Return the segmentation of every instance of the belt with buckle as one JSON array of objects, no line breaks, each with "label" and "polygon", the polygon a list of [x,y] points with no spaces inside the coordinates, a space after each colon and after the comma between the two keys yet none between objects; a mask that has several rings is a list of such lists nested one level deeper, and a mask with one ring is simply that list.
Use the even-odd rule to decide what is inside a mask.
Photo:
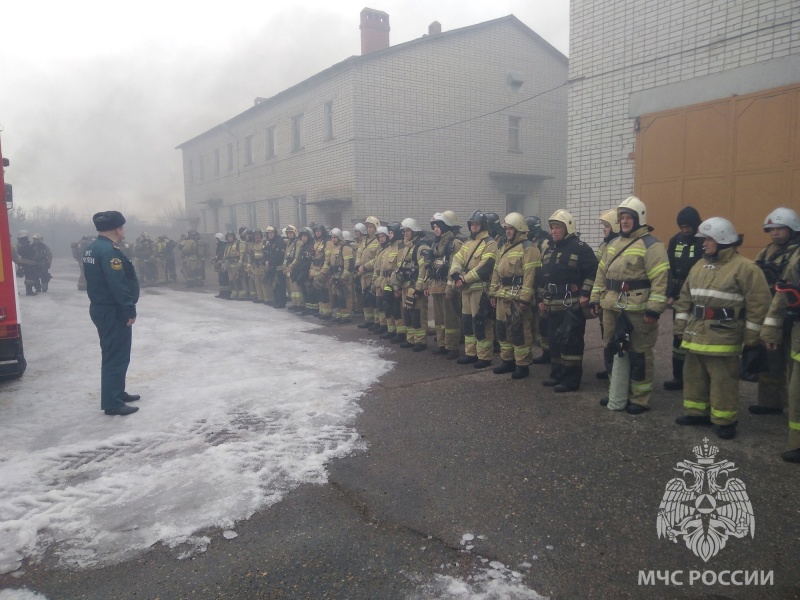
[{"label": "belt with buckle", "polygon": [[648,280],[640,280],[624,281],[609,279],[606,283],[606,288],[609,290],[619,292],[626,292],[641,289],[646,289],[651,287],[651,282]]},{"label": "belt with buckle", "polygon": [[743,318],[745,310],[744,307],[738,311],[734,308],[713,308],[700,305],[692,305],[691,313],[695,319],[702,320],[731,320]]}]

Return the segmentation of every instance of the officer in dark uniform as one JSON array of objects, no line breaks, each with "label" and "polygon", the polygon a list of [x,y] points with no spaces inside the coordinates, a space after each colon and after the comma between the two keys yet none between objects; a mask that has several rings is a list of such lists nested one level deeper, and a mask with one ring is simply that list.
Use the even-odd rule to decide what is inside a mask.
[{"label": "officer in dark uniform", "polygon": [[136,412],[138,408],[125,404],[139,399],[140,395],[130,395],[125,392],[126,373],[130,362],[132,327],[136,319],[136,306],[139,296],[140,288],[133,264],[122,251],[119,245],[124,238],[125,217],[118,211],[107,211],[94,214],[93,221],[99,236],[84,251],[83,262],[88,294],[90,301],[90,316],[98,331],[102,355],[101,382],[101,407],[107,415],[126,415]]}]

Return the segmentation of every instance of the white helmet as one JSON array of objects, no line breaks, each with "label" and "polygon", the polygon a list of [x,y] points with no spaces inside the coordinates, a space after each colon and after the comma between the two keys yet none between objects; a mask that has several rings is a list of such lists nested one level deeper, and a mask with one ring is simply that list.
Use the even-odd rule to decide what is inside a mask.
[{"label": "white helmet", "polygon": [[638,226],[642,226],[646,224],[646,220],[645,216],[646,208],[643,202],[638,198],[634,196],[630,196],[623,201],[619,206],[617,210],[618,215],[624,213],[634,213],[638,221]]},{"label": "white helmet", "polygon": [[337,228],[333,228],[329,233],[330,237],[336,237],[340,240],[344,240],[343,234],[341,229]]},{"label": "white helmet", "polygon": [[343,238],[346,241],[351,242],[353,241],[353,237],[350,231],[346,230],[342,232]]},{"label": "white helmet", "polygon": [[401,223],[401,229],[409,229],[413,232],[417,233],[422,231],[422,229],[416,220],[412,218],[405,218]]},{"label": "white helmet", "polygon": [[221,233],[218,233],[214,236],[216,240],[220,242],[224,242],[226,241],[226,237],[225,234]]},{"label": "white helmet", "polygon": [[550,217],[548,221],[551,223],[555,221],[563,224],[566,228],[567,234],[574,234],[575,230],[575,224],[574,217],[567,211],[563,209],[559,209],[554,213]]},{"label": "white helmet", "polygon": [[34,233],[32,237],[32,240],[36,240],[41,241],[43,240],[43,237],[41,233]]},{"label": "white helmet", "polygon": [[354,226],[354,230],[359,232],[363,235],[367,235],[367,229],[365,224],[363,223],[358,223]]},{"label": "white helmet", "polygon": [[455,212],[450,210],[446,210],[441,213],[445,224],[451,227],[458,226],[458,220]]},{"label": "white helmet", "polygon": [[528,226],[523,215],[517,212],[512,212],[507,215],[501,224],[504,227],[513,227],[518,232],[528,233],[529,229]]},{"label": "white helmet", "polygon": [[791,209],[783,207],[780,207],[771,212],[765,219],[763,229],[764,227],[765,232],[772,228],[783,227],[787,227],[796,232],[800,230],[800,219],[795,211]]},{"label": "white helmet", "polygon": [[29,232],[26,230],[20,230],[17,235],[17,237],[18,239],[25,238],[29,237]]},{"label": "white helmet", "polygon": [[369,216],[364,220],[365,224],[371,224],[375,226],[377,229],[381,225],[380,221],[377,217],[373,216]]},{"label": "white helmet", "polygon": [[699,227],[698,232],[695,237],[710,237],[719,244],[726,245],[734,244],[740,240],[732,223],[726,219],[721,217],[712,217],[702,222]]},{"label": "white helmet", "polygon": [[617,233],[620,231],[617,210],[613,209],[609,209],[604,212],[599,216],[600,220],[609,224],[611,228],[612,232]]},{"label": "white helmet", "polygon": [[389,232],[388,228],[384,226],[381,226],[377,228],[376,236],[378,234],[384,234],[388,239],[389,233]]}]

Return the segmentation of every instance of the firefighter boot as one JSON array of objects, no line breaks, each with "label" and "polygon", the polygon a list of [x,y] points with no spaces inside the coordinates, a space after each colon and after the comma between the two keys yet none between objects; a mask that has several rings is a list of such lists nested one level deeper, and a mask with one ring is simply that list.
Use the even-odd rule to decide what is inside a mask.
[{"label": "firefighter boot", "polygon": [[502,374],[511,373],[515,371],[517,367],[515,361],[502,361],[501,365],[493,369],[493,374]]}]

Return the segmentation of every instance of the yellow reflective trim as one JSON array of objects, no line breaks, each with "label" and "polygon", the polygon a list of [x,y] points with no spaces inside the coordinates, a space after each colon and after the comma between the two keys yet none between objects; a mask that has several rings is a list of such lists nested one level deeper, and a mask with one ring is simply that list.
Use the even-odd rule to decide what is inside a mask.
[{"label": "yellow reflective trim", "polygon": [[651,299],[649,300],[661,301],[666,302],[667,299],[665,295],[651,293],[649,297]]},{"label": "yellow reflective trim", "polygon": [[711,415],[719,418],[731,420],[736,419],[738,411],[721,411],[716,409],[712,407],[711,410]]},{"label": "yellow reflective trim", "polygon": [[800,431],[800,422],[797,422],[789,421],[789,425],[790,429]]},{"label": "yellow reflective trim", "polygon": [[631,381],[631,389],[634,393],[639,392],[646,392],[652,390],[652,382],[648,383],[636,384]]},{"label": "yellow reflective trim", "polygon": [[709,406],[709,402],[697,402],[689,400],[684,400],[683,403],[684,407],[687,408],[699,410],[704,410],[702,411],[708,410]]},{"label": "yellow reflective trim", "polygon": [[460,328],[451,329],[445,328],[445,333],[458,333],[460,332]]},{"label": "yellow reflective trim", "polygon": [[791,354],[790,353],[792,359],[800,362],[800,352],[796,352],[792,351]]},{"label": "yellow reflective trim", "polygon": [[669,268],[669,262],[661,262],[646,273],[649,279],[653,280],[656,276],[665,271]]},{"label": "yellow reflective trim", "polygon": [[641,257],[645,256],[645,254],[646,250],[644,248],[638,249],[640,248],[629,248],[629,249],[624,250],[623,255],[630,255],[641,256]]},{"label": "yellow reflective trim", "polygon": [[699,352],[720,353],[737,353],[741,351],[741,344],[731,345],[700,344],[683,340],[681,347],[689,350],[693,350]]}]

